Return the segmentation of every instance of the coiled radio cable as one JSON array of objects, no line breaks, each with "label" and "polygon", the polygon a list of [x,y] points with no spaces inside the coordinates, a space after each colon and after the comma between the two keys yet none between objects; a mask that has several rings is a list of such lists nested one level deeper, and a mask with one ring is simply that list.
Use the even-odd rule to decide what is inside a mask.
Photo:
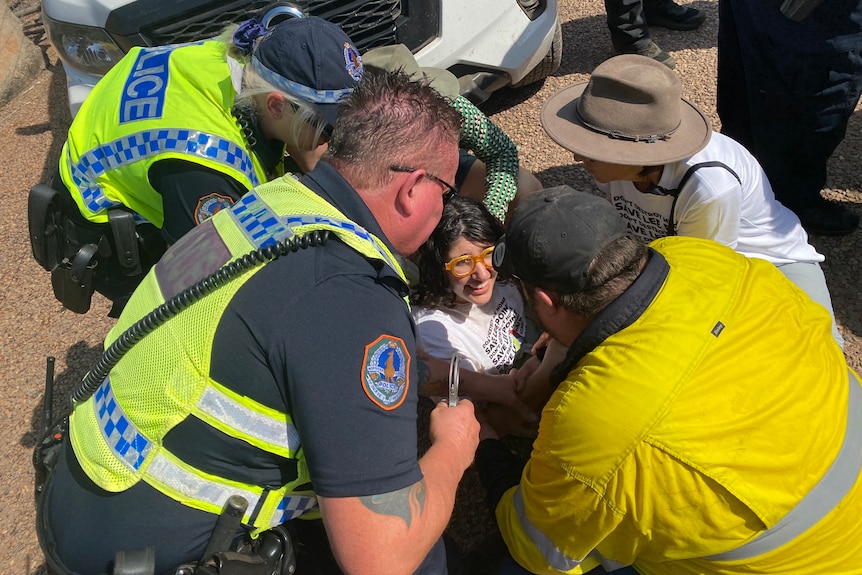
[{"label": "coiled radio cable", "polygon": [[296,236],[278,242],[273,245],[256,249],[226,264],[211,274],[172,297],[132,325],[111,344],[103,353],[92,370],[85,376],[81,383],[72,393],[70,398],[72,407],[87,400],[99,387],[124,355],[137,343],[161,325],[207,295],[251,269],[298,250],[325,244],[330,234],[329,230],[315,230],[300,236]]}]

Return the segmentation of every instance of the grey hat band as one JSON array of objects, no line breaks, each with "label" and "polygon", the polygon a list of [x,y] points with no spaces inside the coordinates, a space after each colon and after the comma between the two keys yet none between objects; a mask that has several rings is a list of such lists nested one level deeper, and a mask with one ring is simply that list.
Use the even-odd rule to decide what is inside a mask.
[{"label": "grey hat band", "polygon": [[612,139],[622,140],[636,142],[654,143],[654,142],[667,140],[678,130],[681,125],[681,121],[671,130],[660,134],[644,135],[638,135],[628,134],[615,130],[607,130],[590,123],[583,118],[576,104],[574,108],[575,115],[583,126],[597,133],[605,135]]},{"label": "grey hat band", "polygon": [[263,79],[275,87],[293,96],[312,103],[319,104],[337,104],[344,97],[352,92],[352,88],[340,89],[317,90],[299,83],[290,80],[278,74],[267,67],[257,58],[253,56],[250,63],[251,69],[255,72]]}]

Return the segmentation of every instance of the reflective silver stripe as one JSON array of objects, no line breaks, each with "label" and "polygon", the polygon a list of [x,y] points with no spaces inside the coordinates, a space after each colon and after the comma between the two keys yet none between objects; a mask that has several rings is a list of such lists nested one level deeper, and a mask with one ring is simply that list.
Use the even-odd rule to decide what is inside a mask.
[{"label": "reflective silver stripe", "polygon": [[292,455],[300,448],[300,436],[294,426],[283,418],[269,417],[240,404],[228,396],[211,387],[207,387],[198,402],[197,407],[203,412],[234,429],[268,444],[276,445]]},{"label": "reflective silver stripe", "polygon": [[280,216],[274,211],[259,197],[255,191],[252,190],[231,206],[230,210],[236,222],[250,243],[258,247],[266,247],[294,236],[293,228],[301,225],[324,224],[346,231],[371,244],[384,261],[397,272],[400,268],[372,234],[360,226],[352,222],[321,215],[292,215]]},{"label": "reflective silver stripe", "polygon": [[775,525],[749,542],[734,550],[706,557],[707,560],[720,561],[729,561],[749,559],[777,549],[804,533],[822,519],[836,507],[857,482],[862,466],[862,388],[851,370],[849,376],[848,422],[842,446],[835,460],[828,471],[809,493]]},{"label": "reflective silver stripe", "polygon": [[520,486],[518,486],[513,495],[513,504],[523,530],[551,567],[560,571],[568,571],[579,565],[582,562],[571,558],[560,551],[546,535],[534,525],[528,519],[524,510],[524,506]]},{"label": "reflective silver stripe", "polygon": [[[248,489],[239,488],[234,484],[219,481],[218,478],[206,479],[182,468],[161,453],[157,453],[144,472],[146,476],[168,487],[189,500],[198,502],[197,508],[203,508],[201,504],[212,505],[221,510],[227,498],[233,494],[242,495],[249,503],[249,515],[256,509],[262,496],[267,497],[278,496],[279,491],[269,491],[265,494],[262,488],[252,487]],[[137,472],[150,453],[153,443],[137,429],[123,411],[112,392],[109,378],[106,378],[94,395],[93,407],[104,438],[116,457],[133,472]],[[267,517],[262,515],[255,519],[255,525],[265,524],[275,526],[316,508],[317,500],[315,496],[289,494],[283,496]],[[283,436],[286,422],[281,421]],[[290,444],[290,433],[285,441]]]},{"label": "reflective silver stripe", "polygon": [[184,129],[154,129],[131,134],[87,151],[76,162],[72,162],[70,150],[67,146],[66,160],[69,165],[72,179],[82,196],[85,205],[93,214],[120,204],[107,198],[97,178],[110,170],[115,170],[143,159],[167,152],[179,153],[208,159],[232,168],[244,174],[254,187],[260,184],[251,156],[242,146],[228,139],[201,131]]},{"label": "reflective silver stripe", "polygon": [[[190,500],[206,503],[222,510],[228,497],[232,495],[240,495],[248,501],[248,511],[242,520],[248,525],[252,519],[251,515],[259,506],[261,498],[274,495],[276,492],[266,492],[262,489],[242,489],[232,485],[202,478],[182,468],[162,454],[157,454],[147,469],[147,475]],[[317,507],[317,500],[315,496],[297,495],[285,495],[272,511],[269,518],[261,516],[255,519],[255,525],[265,524],[272,527],[299,516]]]}]

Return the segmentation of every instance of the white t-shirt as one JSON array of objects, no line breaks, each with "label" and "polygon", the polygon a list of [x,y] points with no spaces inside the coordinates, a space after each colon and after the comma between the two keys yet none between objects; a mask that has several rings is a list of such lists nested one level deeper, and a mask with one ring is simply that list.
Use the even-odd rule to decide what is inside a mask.
[{"label": "white t-shirt", "polygon": [[433,357],[447,360],[457,353],[464,367],[473,371],[495,375],[508,372],[524,342],[526,331],[523,298],[515,286],[507,283],[496,283],[491,300],[483,306],[477,306],[471,303],[458,304],[454,307],[429,308],[415,307],[413,313],[418,328],[419,342],[424,351]]},{"label": "white t-shirt", "polygon": [[[795,214],[776,200],[767,176],[757,161],[742,145],[727,137],[714,132],[705,148],[687,160],[665,165],[659,184],[664,189],[676,189],[689,166],[706,161],[719,161],[731,168],[740,177],[741,183],[723,167],[703,167],[695,171],[679,195],[674,214],[676,235],[711,239],[728,246],[747,256],[764,259],[777,265],[795,262],[820,262],[825,259],[808,242],[808,237]],[[631,181],[615,181],[598,185],[617,210],[627,221],[630,232],[649,241],[666,236],[673,198],[638,191]]]}]

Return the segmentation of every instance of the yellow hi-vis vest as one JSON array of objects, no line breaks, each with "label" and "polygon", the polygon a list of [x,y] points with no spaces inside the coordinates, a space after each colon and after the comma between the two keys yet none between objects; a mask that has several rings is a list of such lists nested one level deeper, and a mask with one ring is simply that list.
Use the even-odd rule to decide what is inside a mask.
[{"label": "yellow hi-vis vest", "polygon": [[216,40],[187,45],[133,49],[99,81],[82,105],[71,126],[59,163],[60,175],[84,217],[96,223],[107,223],[107,210],[118,205],[125,205],[136,213],[138,221],[146,221],[161,229],[164,220],[161,195],[149,184],[148,171],[155,161],[170,158],[191,161],[230,176],[250,189],[267,180],[265,169],[252,152],[231,110],[236,93],[232,85],[225,44]]},{"label": "yellow hi-vis vest", "polygon": [[[83,470],[99,487],[110,492],[124,491],[141,480],[186,506],[218,514],[229,496],[239,494],[250,503],[243,522],[260,531],[317,509],[316,496],[310,492],[295,492],[295,488],[310,481],[300,439],[289,414],[258,403],[226,387],[210,377],[211,348],[219,320],[236,292],[261,268],[260,264],[210,293],[144,337],[117,364],[94,395],[74,408],[70,421],[70,436],[74,452]],[[297,181],[286,176],[255,189],[178,241],[144,279],[106,340],[106,347],[138,320],[174,294],[162,294],[165,277],[179,291],[250,251],[316,230],[327,230],[368,259],[382,261],[404,278],[398,263],[382,242]],[[224,433],[277,456],[297,460],[298,478],[275,489],[231,481],[196,469],[168,451],[161,443],[170,430],[191,415]],[[173,268],[186,268],[182,251],[203,258],[202,268],[182,286],[170,274],[188,274],[188,269],[172,269],[164,261],[175,255]],[[209,254],[230,252],[219,261],[213,261]]]}]

